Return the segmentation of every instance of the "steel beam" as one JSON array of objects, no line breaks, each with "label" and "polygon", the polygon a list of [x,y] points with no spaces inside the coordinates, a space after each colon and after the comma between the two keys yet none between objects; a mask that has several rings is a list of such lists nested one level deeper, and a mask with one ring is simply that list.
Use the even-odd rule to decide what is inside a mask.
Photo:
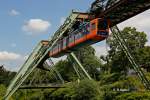
[{"label": "steel beam", "polygon": [[129,50],[129,49],[126,44],[125,40],[122,38],[121,33],[118,27],[117,26],[113,26],[115,27],[111,28],[112,33],[115,37],[120,46],[123,50],[126,55],[134,70],[138,76],[141,81],[144,85],[147,90],[150,90],[150,82],[146,77],[141,69],[141,67],[140,69],[138,64],[139,63],[137,63]]},{"label": "steel beam", "polygon": [[[52,67],[52,69],[56,74],[59,78],[64,85],[64,80],[59,72],[56,68]],[[52,66],[54,66],[54,64],[52,60],[51,59],[50,57],[48,60],[48,61],[52,63]]]},{"label": "steel beam", "polygon": [[70,53],[70,55],[74,60],[79,67],[80,67],[87,77],[88,79],[92,80],[92,79],[85,69],[80,62],[74,53],[72,53],[74,52]]},{"label": "steel beam", "polygon": [[10,84],[8,88],[5,96],[4,97],[5,100],[8,100],[21,85],[25,80],[31,73],[41,62],[46,56],[47,58],[47,55],[52,48],[63,35],[65,31],[69,28],[71,28],[71,27],[76,20],[76,19],[78,16],[78,14],[75,14],[71,13],[71,15],[67,18],[65,22],[54,35],[52,39],[49,39],[48,45],[46,47],[44,43],[44,45],[40,42],[33,51],[29,57],[23,65],[15,77]]},{"label": "steel beam", "polygon": [[78,69],[76,67],[74,63],[71,59],[69,55],[68,57],[67,57],[69,61],[71,61],[73,67],[76,73],[79,78],[80,80],[81,78],[81,76]]},{"label": "steel beam", "polygon": [[22,86],[18,88],[22,90],[23,89],[55,89],[60,88],[64,88],[66,87],[59,85],[61,86],[44,86],[46,85],[42,86],[41,85],[39,86]]},{"label": "steel beam", "polygon": [[[96,17],[100,17],[101,18],[105,17],[106,18],[110,18],[111,22],[112,22],[111,27],[112,27],[132,17],[145,11],[149,9],[150,9],[150,0],[109,0],[107,7],[107,9],[106,7],[103,11],[99,10],[98,11],[94,13]],[[96,0],[94,1],[99,1],[93,5],[98,5],[96,4],[105,0]],[[98,7],[97,9],[99,9]]]}]

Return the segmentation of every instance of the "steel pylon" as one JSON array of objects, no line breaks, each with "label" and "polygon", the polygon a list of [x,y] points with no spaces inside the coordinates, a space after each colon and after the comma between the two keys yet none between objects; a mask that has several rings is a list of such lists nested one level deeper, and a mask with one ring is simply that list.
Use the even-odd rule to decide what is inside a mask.
[{"label": "steel pylon", "polygon": [[126,43],[122,36],[121,37],[121,33],[118,27],[116,26],[115,26],[111,28],[112,33],[116,39],[116,40],[119,44],[122,49],[126,55],[134,70],[143,84],[147,90],[150,90],[150,83],[148,79],[146,77],[144,73],[139,66],[139,65],[135,60],[135,59],[132,55],[130,51],[130,50],[126,44]]},{"label": "steel pylon", "polygon": [[88,73],[80,62],[76,56],[72,51],[70,54],[71,59],[74,61],[75,61],[75,62],[81,69],[84,73],[88,79],[92,80],[92,79]]}]

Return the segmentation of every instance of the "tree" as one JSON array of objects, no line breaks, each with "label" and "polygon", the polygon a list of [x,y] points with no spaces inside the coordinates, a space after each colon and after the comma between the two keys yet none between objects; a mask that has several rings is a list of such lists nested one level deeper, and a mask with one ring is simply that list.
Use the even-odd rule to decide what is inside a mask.
[{"label": "tree", "polygon": [[4,67],[5,66],[0,66],[0,83],[6,85],[4,86],[8,86],[10,82],[11,79],[12,81],[12,79],[16,74],[16,72],[7,71]]},{"label": "tree", "polygon": [[[110,48],[109,52],[108,50],[108,55],[101,57],[101,58],[107,63],[103,65],[102,70],[103,71],[100,76],[100,81],[101,85],[111,85],[115,83],[117,83],[115,87],[119,87],[117,88],[124,87],[120,85],[125,83],[123,81],[127,80],[126,81],[126,87],[127,85],[129,89],[144,90],[144,88],[140,81],[139,81],[135,75],[135,71],[133,74],[129,74],[129,70],[130,72],[132,68],[132,66],[129,61],[122,49],[117,42],[116,38],[112,35],[108,38],[107,42]],[[149,46],[145,46],[146,41],[147,43],[146,35],[144,32],[140,32],[135,29],[136,28],[126,27],[121,32],[122,37],[123,37],[126,42],[126,44],[129,48],[131,53],[135,59],[138,64],[141,65],[138,67],[142,67],[147,69],[148,70],[149,70],[150,52],[150,48]],[[136,79],[138,81],[135,81]],[[114,86],[111,87],[114,88]],[[148,74],[147,76],[149,76]],[[134,78],[135,80],[133,80]]]},{"label": "tree", "polygon": [[[98,68],[102,65],[100,61],[100,59],[97,59],[99,58],[95,56],[95,49],[90,46],[86,46],[82,48],[81,48],[74,52],[78,59],[86,70],[90,75],[92,78],[97,79],[99,74],[99,72]],[[78,77],[75,72],[73,68],[73,65],[71,61],[69,60],[63,60],[65,61],[60,61],[57,63],[56,64],[54,67],[58,68],[57,69],[61,74],[66,81],[69,81],[78,79]],[[79,71],[83,73],[81,70]]]},{"label": "tree", "polygon": [[[29,96],[25,98],[31,100],[37,99],[36,100],[46,99],[59,100],[121,100],[130,99],[134,100],[139,99],[150,99],[149,92],[141,93],[134,90],[144,90],[144,86],[141,84],[136,75],[129,75],[128,72],[128,68],[132,68],[129,61],[128,60],[122,49],[121,49],[113,35],[108,39],[108,41],[107,42],[110,48],[108,55],[101,57],[104,61],[108,63],[102,64],[100,61],[95,55],[95,50],[90,46],[83,47],[76,51],[74,51],[76,55],[91,77],[97,80],[99,76],[100,81],[87,80],[87,79],[79,81],[76,81],[78,77],[77,76],[73,68],[72,64],[73,63],[68,60],[62,60],[55,64],[54,68],[56,68],[60,73],[64,79],[65,81],[69,81],[69,83],[64,84],[65,88],[60,88],[56,90],[55,89],[47,90],[40,90],[30,91],[32,90],[27,91],[27,95]],[[148,71],[150,70],[150,48],[149,46],[145,46],[146,40],[147,42],[146,35],[144,32],[138,32],[135,28],[127,27],[121,31],[121,34],[127,43],[127,45],[131,50],[131,52],[136,59],[136,60],[140,65],[140,66],[144,68]],[[44,80],[48,79],[49,82],[54,82],[57,80],[51,80],[50,78],[51,74],[45,74],[48,73],[44,71],[37,74],[37,82],[41,81],[39,80]],[[134,92],[128,93],[114,91],[114,89],[119,89],[126,89],[130,91],[135,91]],[[26,93],[22,91],[18,91],[16,94],[21,98],[23,99],[26,97],[22,96]],[[150,80],[150,73],[146,73],[148,77]],[[30,77],[29,76],[29,81],[33,78],[30,78],[35,74],[31,74],[31,77]],[[100,73],[96,68],[101,68]]]},{"label": "tree", "polygon": [[67,84],[65,88],[61,88],[57,90],[50,95],[50,98],[53,100],[101,100],[100,97],[101,92],[99,91],[99,87],[96,81],[90,80],[85,79],[85,80],[80,81],[79,83],[75,82],[74,82]]},{"label": "tree", "polygon": [[2,100],[2,99],[4,96],[6,91],[6,87],[2,84],[0,84],[0,100]]},{"label": "tree", "polygon": [[[127,74],[127,70],[132,67],[129,62],[126,56],[123,51],[120,47],[118,43],[117,42],[116,38],[114,38],[113,33],[112,35],[107,41],[108,44],[110,48],[109,53],[107,56],[107,57],[111,63],[111,72],[121,73],[121,74],[125,75]],[[135,53],[139,50],[144,48],[146,41],[147,43],[146,34],[144,32],[140,32],[136,30],[136,28],[127,27],[125,28],[121,31],[121,35],[124,39],[126,42],[126,44],[130,50],[133,56],[136,57],[137,53]],[[138,62],[138,60],[140,58],[136,58]]]},{"label": "tree", "polygon": [[99,69],[102,65],[101,61],[100,60],[96,55],[95,57],[95,49],[91,46],[86,46],[82,48],[81,48],[75,52],[76,55],[79,60],[90,75],[92,78],[97,79],[97,77],[99,74],[98,67]]},{"label": "tree", "polygon": [[146,46],[142,48],[137,50],[135,53],[135,58],[137,58],[139,65],[143,68],[148,72],[150,72],[150,46]]},{"label": "tree", "polygon": [[62,76],[65,81],[70,81],[74,80],[74,77],[76,80],[76,76],[77,77],[73,68],[73,67],[72,63],[67,60],[63,60],[59,61],[58,63],[56,63],[54,67],[57,69]]},{"label": "tree", "polygon": [[92,80],[84,80],[82,81],[78,84],[75,86],[75,91],[74,100],[100,100],[101,98],[100,97],[101,93],[100,92],[102,91],[99,91],[99,87],[97,83],[98,82],[96,82]]},{"label": "tree", "polygon": [[150,98],[150,92],[133,92],[129,93],[125,93],[120,95],[115,98],[115,100],[149,100]]}]

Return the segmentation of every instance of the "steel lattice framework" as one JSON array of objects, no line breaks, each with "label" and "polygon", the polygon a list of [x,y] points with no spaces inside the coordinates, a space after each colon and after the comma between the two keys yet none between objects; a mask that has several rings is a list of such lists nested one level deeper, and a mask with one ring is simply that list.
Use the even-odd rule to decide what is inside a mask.
[{"label": "steel lattice framework", "polygon": [[[46,42],[47,42],[47,44],[43,43],[46,41],[42,41],[38,43],[38,44],[32,52],[29,57],[22,66],[15,77],[11,82],[7,90],[7,92],[4,98],[5,100],[9,99],[9,97],[13,95],[13,94],[21,85],[35,68],[36,68],[48,58],[47,55],[52,48],[56,43],[63,35],[65,32],[70,31],[72,27],[76,22],[76,21],[84,16],[84,18],[91,20],[91,19],[100,17],[100,18],[104,17],[110,19],[111,19],[112,22],[111,27],[112,27],[132,17],[149,9],[150,7],[150,0],[97,0],[92,4],[90,12],[88,13],[72,12],[68,18],[66,20],[63,25],[61,25],[59,29],[54,33],[53,37],[49,38]],[[91,79],[89,75],[86,72],[83,67],[77,59],[73,53],[70,54],[70,55],[82,69],[85,73],[88,78]]]}]

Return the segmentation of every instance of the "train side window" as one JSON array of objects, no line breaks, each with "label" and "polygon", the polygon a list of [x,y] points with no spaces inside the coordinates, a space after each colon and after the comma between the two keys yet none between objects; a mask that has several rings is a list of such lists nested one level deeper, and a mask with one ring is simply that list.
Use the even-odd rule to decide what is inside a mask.
[{"label": "train side window", "polygon": [[90,25],[89,23],[86,27],[89,34],[90,30]]},{"label": "train side window", "polygon": [[97,24],[93,23],[91,25],[91,30],[95,30],[96,29],[96,25]]},{"label": "train side window", "polygon": [[61,39],[60,44],[60,50],[62,50],[63,45],[63,41]]},{"label": "train side window", "polygon": [[63,40],[63,48],[67,47],[66,46],[66,41],[67,43],[66,38],[66,36]]},{"label": "train side window", "polygon": [[69,37],[69,43],[75,42],[74,41],[74,34],[70,34]]}]

